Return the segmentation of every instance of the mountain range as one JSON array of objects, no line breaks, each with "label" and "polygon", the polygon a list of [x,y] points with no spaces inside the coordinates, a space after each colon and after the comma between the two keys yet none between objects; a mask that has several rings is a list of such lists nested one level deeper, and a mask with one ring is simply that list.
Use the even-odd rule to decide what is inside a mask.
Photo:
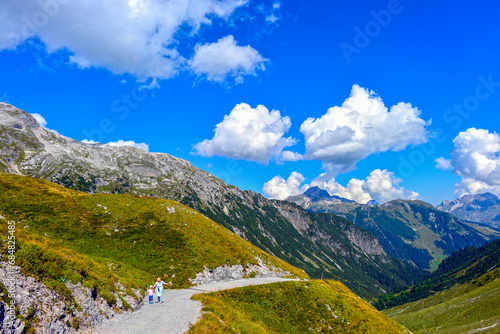
[{"label": "mountain range", "polygon": [[[309,211],[332,213],[343,217],[356,225],[372,232],[379,240],[385,251],[390,255],[401,260],[413,262],[417,266],[424,269],[436,269],[438,264],[447,256],[453,252],[467,246],[480,246],[490,240],[500,237],[500,231],[494,228],[462,220],[448,213],[438,210],[430,204],[419,200],[395,200],[379,205],[362,205],[353,201],[334,199],[325,191],[315,187],[316,189],[311,188],[304,194],[288,198],[287,200],[302,205]],[[321,196],[311,196],[311,194],[321,194]]]},{"label": "mountain range", "polygon": [[470,195],[465,195],[453,201],[444,201],[436,208],[442,211],[452,214],[461,219],[479,223],[483,223],[495,227],[500,228],[500,199],[492,193],[483,193],[482,194]]},{"label": "mountain range", "polygon": [[426,272],[407,262],[395,259],[388,255],[373,233],[359,227],[343,218],[334,215],[308,212],[298,205],[286,201],[270,200],[255,192],[241,190],[192,165],[187,161],[162,153],[151,153],[135,147],[115,147],[104,144],[86,144],[58,134],[39,125],[31,115],[9,104],[0,103],[0,172],[11,173],[45,179],[73,189],[90,193],[119,194],[130,194],[170,199],[186,205],[207,216],[267,252],[307,272],[309,276],[339,279],[355,292],[367,298],[372,298],[397,287],[406,285],[421,278]]},{"label": "mountain range", "polygon": [[500,240],[495,240],[478,248],[474,247],[468,247],[456,252],[442,262],[437,270],[415,285],[398,292],[385,295],[374,304],[378,309],[392,308],[384,310],[384,313],[395,319],[416,334],[425,333],[432,334],[477,333],[498,333],[500,321]]}]

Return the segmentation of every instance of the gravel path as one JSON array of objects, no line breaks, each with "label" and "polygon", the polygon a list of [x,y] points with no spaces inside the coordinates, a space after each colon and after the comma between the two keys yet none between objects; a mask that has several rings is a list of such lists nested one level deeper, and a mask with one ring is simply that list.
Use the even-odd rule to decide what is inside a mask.
[{"label": "gravel path", "polygon": [[158,333],[167,334],[182,334],[189,330],[189,325],[195,323],[201,315],[202,304],[198,301],[190,300],[193,295],[199,293],[210,292],[229,289],[251,285],[257,285],[290,280],[289,279],[275,278],[254,278],[218,283],[179,290],[165,290],[163,297],[164,302],[161,304],[155,303],[150,305],[146,298],[144,304],[138,311],[121,314],[116,316],[90,331],[86,331],[87,333],[100,334],[130,334],[143,333],[154,334]]}]

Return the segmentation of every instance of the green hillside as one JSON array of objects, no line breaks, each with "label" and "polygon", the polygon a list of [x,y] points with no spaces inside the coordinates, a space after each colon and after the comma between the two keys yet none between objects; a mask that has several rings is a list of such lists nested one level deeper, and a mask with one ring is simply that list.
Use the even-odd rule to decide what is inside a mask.
[{"label": "green hillside", "polygon": [[500,268],[497,268],[468,283],[460,284],[448,290],[437,293],[430,297],[383,311],[387,315],[405,326],[416,334],[434,334],[489,333],[500,333]]},{"label": "green hillside", "polygon": [[346,288],[342,283],[335,281],[312,281],[308,282],[291,282],[277,283],[260,286],[252,286],[230,290],[193,296],[204,304],[202,318],[189,332],[190,334],[213,333],[253,333],[257,334],[266,333],[283,333],[283,334],[324,332],[331,333],[409,333],[404,327],[384,315]]},{"label": "green hillside", "polygon": [[442,291],[451,288],[457,284],[468,283],[493,270],[500,267],[500,238],[478,248],[474,247],[468,247],[454,253],[440,264],[438,269],[425,278],[417,284],[411,287],[397,293],[388,293],[377,300],[373,305],[379,309],[383,309],[393,307],[425,298],[438,291]]},{"label": "green hillside", "polygon": [[[193,210],[173,201],[129,195],[90,195],[64,188],[47,181],[8,174],[0,174],[0,230],[3,240],[7,239],[8,221],[15,221],[16,253],[16,263],[24,274],[36,277],[57,290],[69,300],[71,297],[64,281],[81,282],[86,286],[96,289],[112,305],[117,301],[113,293],[126,293],[134,296],[130,288],[140,289],[152,282],[153,276],[163,277],[167,281],[172,281],[175,289],[190,286],[189,278],[194,278],[196,273],[203,271],[203,267],[213,268],[226,264],[257,264],[260,257],[266,265],[291,272],[294,276],[307,277],[304,272],[268,254],[221,226]],[[115,291],[118,281],[125,287],[125,291]],[[2,255],[7,253],[7,242],[2,242]]]},{"label": "green hillside", "polygon": [[454,252],[464,247],[473,246],[477,247],[500,236],[500,231],[475,223],[466,222],[447,213],[436,209],[431,204],[417,200],[394,200],[382,205],[366,206],[350,203],[344,203],[332,205],[325,207],[313,207],[309,210],[338,214],[362,228],[371,231],[379,240],[385,251],[393,257],[405,261],[410,261],[422,269],[436,270],[441,261]]}]

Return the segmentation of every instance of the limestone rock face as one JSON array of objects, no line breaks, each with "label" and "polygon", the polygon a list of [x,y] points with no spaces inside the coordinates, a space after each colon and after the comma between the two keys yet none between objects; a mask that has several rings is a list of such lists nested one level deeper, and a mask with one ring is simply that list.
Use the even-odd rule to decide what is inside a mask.
[{"label": "limestone rock face", "polygon": [[[66,283],[78,307],[71,302],[65,300],[55,291],[46,287],[43,283],[37,281],[32,277],[26,277],[18,272],[14,274],[8,270],[8,265],[4,262],[0,262],[0,282],[7,287],[13,282],[15,287],[15,293],[11,294],[12,299],[19,310],[20,315],[26,319],[36,318],[38,321],[32,321],[36,333],[61,334],[75,332],[76,323],[79,329],[85,329],[100,323],[105,319],[112,318],[116,313],[114,309],[108,305],[106,301],[97,294],[93,294],[90,289],[79,284]],[[26,330],[24,322],[20,319],[16,319],[13,326],[9,326],[9,317],[6,310],[9,306],[5,301],[0,301],[0,333],[8,333],[9,328],[14,333],[24,333]],[[134,310],[140,307],[142,303],[142,297],[124,297]]]},{"label": "limestone rock face", "polygon": [[500,199],[492,193],[484,193],[483,194],[469,195],[465,195],[453,201],[444,201],[439,205],[436,208],[440,210],[451,214],[461,219],[469,221],[488,224],[493,227],[500,228]]},{"label": "limestone rock face", "polygon": [[239,265],[230,266],[226,265],[218,267],[214,269],[204,268],[204,271],[197,274],[196,278],[190,280],[191,283],[197,285],[204,285],[247,278],[271,278],[291,276],[290,272],[284,271],[277,268],[270,268],[264,264],[262,260],[258,258],[258,265],[252,264],[247,264],[246,267]]}]

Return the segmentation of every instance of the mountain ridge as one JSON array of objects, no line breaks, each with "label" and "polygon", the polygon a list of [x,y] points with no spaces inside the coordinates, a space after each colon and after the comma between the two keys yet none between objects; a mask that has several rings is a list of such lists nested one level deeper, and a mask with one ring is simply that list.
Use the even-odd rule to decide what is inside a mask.
[{"label": "mountain ridge", "polygon": [[482,194],[471,195],[467,194],[452,201],[444,201],[435,208],[451,214],[461,219],[479,223],[483,223],[493,227],[500,227],[500,199],[492,193],[487,192]]},{"label": "mountain ridge", "polygon": [[406,200],[398,199],[377,205],[362,205],[357,203],[329,202],[319,199],[315,201],[304,195],[298,195],[287,199],[313,212],[323,212],[332,213],[343,217],[357,225],[372,232],[379,240],[385,251],[393,257],[406,261],[410,261],[419,267],[425,269],[436,269],[439,262],[454,251],[466,246],[480,246],[490,240],[500,237],[500,230],[462,220],[448,213],[439,210],[430,204],[421,200]]}]

